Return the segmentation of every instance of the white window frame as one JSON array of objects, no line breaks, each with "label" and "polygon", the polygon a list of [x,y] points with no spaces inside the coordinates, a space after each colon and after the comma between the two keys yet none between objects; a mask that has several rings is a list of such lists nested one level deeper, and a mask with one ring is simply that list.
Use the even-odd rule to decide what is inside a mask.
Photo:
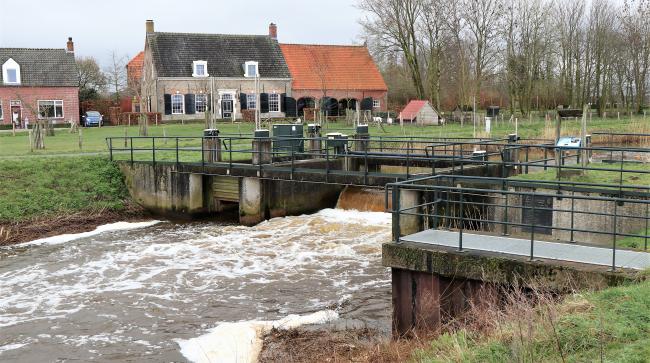
[{"label": "white window frame", "polygon": [[[248,93],[247,95],[246,93],[247,99],[247,108],[250,109],[256,110],[257,108],[257,94],[253,93]],[[251,101],[254,105],[252,108],[251,105]]]},{"label": "white window frame", "polygon": [[[20,85],[21,83],[21,75],[20,66],[16,61],[11,58],[9,58],[2,66],[2,71],[3,83],[7,85]],[[16,72],[16,82],[9,82],[8,79],[8,70],[9,70],[13,68]]]},{"label": "white window frame", "polygon": [[373,99],[373,108],[380,108],[381,106],[381,101],[378,99]]},{"label": "white window frame", "polygon": [[[208,99],[207,94],[196,94],[195,97],[195,112],[198,113],[204,113],[207,111],[208,105]],[[204,110],[203,111],[199,111],[198,104],[199,106],[199,98],[201,98],[204,100],[203,103]]]},{"label": "white window frame", "polygon": [[[202,78],[209,77],[207,65],[207,61],[197,60],[199,61],[193,61],[193,72],[192,76],[198,78]],[[204,74],[201,75],[197,73],[197,66],[200,66],[198,65],[202,65],[204,70]]]},{"label": "white window frame", "polygon": [[[281,104],[280,106],[281,100],[281,95],[277,93],[273,93],[269,94],[269,113],[277,113],[281,112]],[[272,107],[272,103],[273,104],[272,98],[274,98],[277,97],[277,108],[275,111]]]},{"label": "white window frame", "polygon": [[[171,97],[171,110],[173,115],[185,114],[185,103],[184,105],[185,98],[183,94],[172,94]],[[178,98],[176,97],[180,97],[181,101],[180,103],[181,105],[181,112],[175,112],[174,107],[174,98]]]},{"label": "white window frame", "polygon": [[[244,75],[246,78],[250,78],[259,77],[259,63],[256,61],[246,61],[244,65]],[[255,75],[253,75],[249,74],[248,70],[251,65],[255,67]]]},{"label": "white window frame", "polygon": [[[63,119],[65,118],[64,109],[64,104],[63,100],[37,100],[37,104],[38,118],[41,119]],[[45,117],[41,116],[41,103],[43,102],[51,102],[53,103],[54,111],[54,117]],[[60,103],[61,109],[61,116],[57,117],[56,112],[56,108]]]}]

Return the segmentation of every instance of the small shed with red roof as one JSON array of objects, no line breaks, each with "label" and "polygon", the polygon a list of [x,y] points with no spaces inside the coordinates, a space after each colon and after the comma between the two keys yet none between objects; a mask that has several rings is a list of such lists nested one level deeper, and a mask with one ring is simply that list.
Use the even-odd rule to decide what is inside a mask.
[{"label": "small shed with red roof", "polygon": [[436,125],[440,124],[440,119],[436,110],[432,107],[428,101],[424,100],[412,100],[399,114],[400,123],[406,122],[415,123],[421,125]]}]

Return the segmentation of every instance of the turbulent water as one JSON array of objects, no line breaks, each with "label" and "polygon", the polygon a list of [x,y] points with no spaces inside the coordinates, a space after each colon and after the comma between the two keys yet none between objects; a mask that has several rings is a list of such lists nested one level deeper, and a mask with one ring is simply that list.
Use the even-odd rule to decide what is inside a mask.
[{"label": "turbulent water", "polygon": [[185,361],[178,343],[203,335],[221,323],[251,320],[278,320],[289,314],[307,314],[328,309],[335,309],[345,321],[361,322],[385,330],[389,329],[390,298],[389,271],[380,265],[381,243],[390,239],[390,220],[388,214],[337,210],[325,210],[313,215],[273,219],[252,228],[212,223],[138,225],[136,230],[123,225],[113,231],[100,230],[77,239],[68,238],[48,240],[0,249],[0,361],[20,361],[25,362],[79,360],[116,361]]}]

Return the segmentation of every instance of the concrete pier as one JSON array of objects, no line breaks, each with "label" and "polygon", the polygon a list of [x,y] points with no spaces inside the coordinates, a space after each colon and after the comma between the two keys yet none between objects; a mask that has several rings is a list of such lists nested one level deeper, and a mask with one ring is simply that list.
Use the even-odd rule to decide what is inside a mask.
[{"label": "concrete pier", "polygon": [[562,261],[548,261],[540,260],[530,261],[527,257],[484,251],[459,252],[457,248],[427,245],[409,242],[383,244],[382,264],[392,269],[393,309],[393,331],[396,336],[403,336],[419,330],[437,331],[444,322],[459,316],[471,306],[489,306],[499,302],[491,300],[498,295],[499,289],[509,287],[534,288],[561,293],[584,289],[593,290],[635,281],[638,277],[638,272],[622,269],[612,273],[606,266],[598,266]]}]

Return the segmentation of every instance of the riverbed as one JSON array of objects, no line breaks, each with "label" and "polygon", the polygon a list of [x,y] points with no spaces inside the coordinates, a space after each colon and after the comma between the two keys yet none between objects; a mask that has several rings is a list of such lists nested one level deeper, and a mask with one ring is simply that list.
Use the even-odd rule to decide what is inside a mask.
[{"label": "riverbed", "polygon": [[390,240],[390,215],[383,213],[348,211],[329,209],[309,216],[277,218],[252,227],[213,222],[183,223],[162,222],[137,225],[132,228],[106,228],[95,233],[0,248],[0,361],[24,362],[68,360],[125,361],[186,361],[180,350],[179,342],[201,336],[223,323],[253,320],[275,321],[293,313],[304,315],[326,310],[335,311],[341,320],[352,325],[362,324],[386,332],[390,332],[390,272],[381,266],[381,244]]}]

